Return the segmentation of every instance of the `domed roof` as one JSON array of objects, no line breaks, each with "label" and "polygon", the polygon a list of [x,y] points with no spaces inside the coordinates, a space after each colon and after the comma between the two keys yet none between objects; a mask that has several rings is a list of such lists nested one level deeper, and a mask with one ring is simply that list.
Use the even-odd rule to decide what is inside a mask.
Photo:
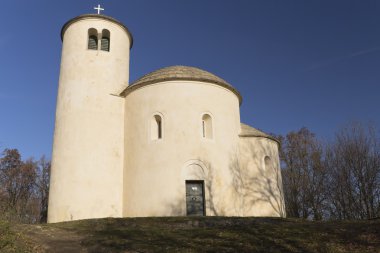
[{"label": "domed roof", "polygon": [[226,86],[232,86],[224,80],[211,73],[195,67],[183,66],[170,66],[168,67],[162,68],[147,74],[142,77],[131,84],[132,85],[136,85],[149,82],[150,83],[154,82],[154,83],[163,81],[172,80],[192,80],[209,82],[218,84],[222,84]]},{"label": "domed roof", "polygon": [[119,95],[125,96],[133,90],[139,87],[155,83],[167,81],[181,80],[194,81],[198,81],[216,84],[226,88],[230,90],[238,96],[240,104],[242,99],[240,93],[232,86],[224,80],[213,74],[204,70],[195,67],[183,66],[171,66],[156,70],[143,76],[139,79],[135,81]]},{"label": "domed roof", "polygon": [[272,136],[265,133],[257,129],[243,123],[241,123],[241,131],[239,135],[241,137],[261,137],[270,139],[276,141],[280,145],[279,140],[278,140]]}]

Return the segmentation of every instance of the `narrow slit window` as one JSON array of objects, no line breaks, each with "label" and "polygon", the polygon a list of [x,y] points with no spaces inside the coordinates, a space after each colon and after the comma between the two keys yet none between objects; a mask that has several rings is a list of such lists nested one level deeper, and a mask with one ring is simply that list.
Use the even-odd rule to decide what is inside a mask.
[{"label": "narrow slit window", "polygon": [[92,50],[96,50],[98,49],[98,45],[97,30],[93,28],[90,28],[88,31],[88,49]]},{"label": "narrow slit window", "polygon": [[202,135],[204,139],[206,136],[205,122],[206,121],[202,120]]},{"label": "narrow slit window", "polygon": [[104,51],[110,51],[110,32],[108,30],[104,29],[102,32],[101,45],[101,50]]},{"label": "narrow slit window", "polygon": [[153,140],[157,140],[162,139],[162,117],[159,115],[155,115],[152,117],[151,124],[151,139]]},{"label": "narrow slit window", "polygon": [[157,125],[158,129],[157,133],[158,139],[161,139],[162,137],[162,121],[161,120],[157,120]]},{"label": "narrow slit window", "polygon": [[210,115],[208,114],[204,114],[202,117],[202,137],[204,138],[211,139],[213,138],[213,134],[212,119]]},{"label": "narrow slit window", "polygon": [[265,167],[265,171],[271,171],[273,170],[271,158],[269,156],[265,156],[264,161]]}]

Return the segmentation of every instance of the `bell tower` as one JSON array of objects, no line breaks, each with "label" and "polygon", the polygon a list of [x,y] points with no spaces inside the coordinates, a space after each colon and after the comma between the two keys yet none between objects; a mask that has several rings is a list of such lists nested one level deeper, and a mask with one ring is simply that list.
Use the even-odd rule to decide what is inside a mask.
[{"label": "bell tower", "polygon": [[129,79],[129,67],[130,51],[133,41],[132,36],[127,27],[113,18],[99,14],[87,14],[73,18],[63,25],[61,32],[61,37],[63,42],[56,113],[51,174],[48,216],[48,222],[66,221],[87,218],[122,217],[123,168],[124,154],[124,98],[117,96],[128,85]]}]

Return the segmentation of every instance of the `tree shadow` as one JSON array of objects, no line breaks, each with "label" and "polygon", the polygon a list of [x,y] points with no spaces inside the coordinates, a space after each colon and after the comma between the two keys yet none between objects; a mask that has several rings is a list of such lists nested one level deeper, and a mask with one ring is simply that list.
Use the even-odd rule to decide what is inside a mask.
[{"label": "tree shadow", "polygon": [[[239,149],[232,150],[227,161],[228,167],[217,169],[214,164],[207,159],[200,157],[196,160],[185,167],[186,172],[183,180],[202,180],[204,183],[204,191],[206,216],[265,216],[284,217],[286,216],[284,199],[282,187],[282,180],[277,151],[272,147],[268,147],[267,142],[256,141],[256,138],[253,143],[249,140],[242,145],[239,145]],[[186,215],[186,201],[184,192],[178,192],[178,198],[172,202],[168,203],[170,216],[181,216]],[[273,160],[266,161],[265,166],[263,164],[267,157],[272,157]]]},{"label": "tree shadow", "polygon": [[[241,153],[235,152],[231,154],[229,169],[232,176],[232,186],[234,190],[236,198],[235,204],[235,208],[238,214],[243,216],[252,215],[253,208],[257,208],[262,205],[269,205],[274,212],[275,216],[284,217],[286,216],[284,199],[282,187],[281,171],[278,164],[277,167],[272,160],[270,166],[263,167],[262,161],[265,157],[258,157],[254,151],[255,149],[251,142],[245,152],[250,151],[249,159],[242,159]],[[259,148],[264,149],[264,147],[260,147]]]},{"label": "tree shadow", "polygon": [[206,160],[202,160],[205,165],[207,168],[207,170],[203,170],[198,172],[196,176],[203,179],[206,193],[205,191],[205,202],[208,212],[209,210],[209,215],[217,216],[221,215],[217,207],[215,196],[216,192],[215,191],[215,172],[213,167],[211,163]]}]

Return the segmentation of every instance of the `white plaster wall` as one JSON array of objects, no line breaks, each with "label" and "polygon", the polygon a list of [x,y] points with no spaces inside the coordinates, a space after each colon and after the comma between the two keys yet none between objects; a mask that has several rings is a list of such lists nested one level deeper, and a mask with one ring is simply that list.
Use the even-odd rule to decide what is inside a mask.
[{"label": "white plaster wall", "polygon": [[[217,85],[193,81],[168,81],[151,85],[147,85],[128,94],[125,99],[125,148],[126,152],[124,177],[123,216],[131,217],[136,216],[155,216],[186,215],[185,180],[198,179],[205,180],[206,196],[206,215],[230,215],[233,207],[229,206],[230,200],[226,198],[230,191],[231,179],[229,167],[232,158],[238,148],[238,134],[240,130],[239,102],[237,96],[229,90]],[[154,141],[150,140],[150,128],[151,118],[156,113],[163,115],[163,139]],[[202,138],[202,113],[208,113],[212,116],[214,135],[212,140]]]},{"label": "white plaster wall", "polygon": [[[240,216],[274,216],[285,217],[285,207],[282,189],[282,183],[279,158],[278,149],[278,144],[271,139],[259,137],[240,137],[239,144],[239,156],[236,163],[232,167],[232,176],[234,179],[232,195],[235,195],[234,200],[236,209],[236,213]],[[267,155],[271,160],[271,166],[266,167],[264,160]]]},{"label": "white plaster wall", "polygon": [[[116,23],[98,18],[82,18],[69,26],[64,34],[61,63],[54,138],[48,216],[48,222],[55,222],[87,218],[110,217],[120,217],[122,213],[124,143],[124,99],[110,94],[116,94],[128,84],[129,74],[129,54],[130,42],[127,33]],[[99,33],[104,29],[108,29],[110,33],[110,52],[87,50],[88,34],[88,28],[96,28]]]}]

